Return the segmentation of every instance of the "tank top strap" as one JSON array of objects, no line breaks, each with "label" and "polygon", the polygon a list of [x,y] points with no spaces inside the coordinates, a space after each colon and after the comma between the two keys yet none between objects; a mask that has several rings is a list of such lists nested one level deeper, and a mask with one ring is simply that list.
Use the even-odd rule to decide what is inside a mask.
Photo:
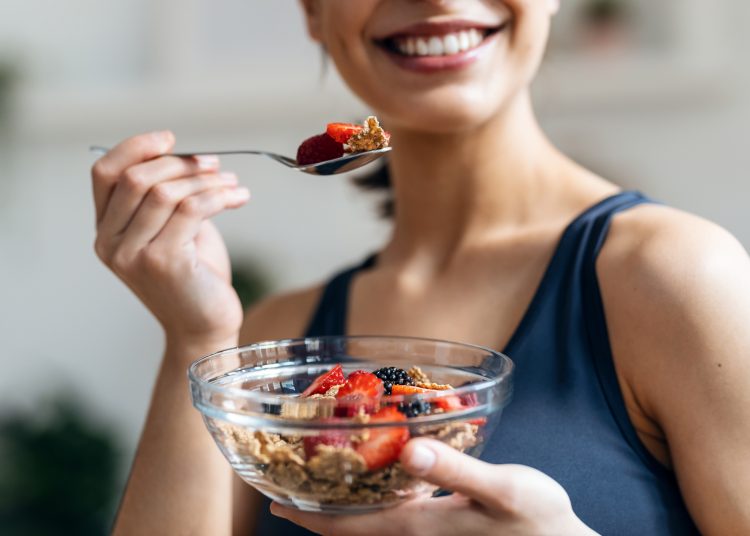
[{"label": "tank top strap", "polygon": [[359,271],[371,268],[375,264],[376,254],[372,254],[364,262],[342,271],[337,274],[326,284],[314,314],[305,333],[305,337],[338,336],[346,335],[346,323],[348,308],[349,291],[352,279]]},{"label": "tank top strap", "polygon": [[590,353],[595,371],[611,413],[626,441],[647,467],[663,478],[673,478],[672,474],[648,451],[640,440],[628,414],[620,387],[614,363],[604,307],[596,269],[597,260],[607,237],[613,217],[618,213],[641,204],[656,202],[637,192],[625,192],[613,201],[608,208],[591,217],[587,223],[584,237],[580,244],[580,295],[583,317],[586,321],[586,330],[591,351]]}]

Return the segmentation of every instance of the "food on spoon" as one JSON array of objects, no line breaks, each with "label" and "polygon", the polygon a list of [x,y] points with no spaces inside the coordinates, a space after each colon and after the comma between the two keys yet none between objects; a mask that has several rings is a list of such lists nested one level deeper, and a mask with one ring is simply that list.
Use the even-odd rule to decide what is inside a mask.
[{"label": "food on spoon", "polygon": [[369,116],[362,125],[346,123],[331,123],[327,125],[326,132],[307,139],[299,146],[297,154],[297,165],[311,165],[330,160],[349,154],[372,150],[381,149],[389,146],[390,134],[383,130],[375,116]]},{"label": "food on spoon", "polygon": [[307,139],[299,146],[297,154],[297,165],[310,165],[341,157],[345,154],[343,145],[335,141],[331,137],[324,133],[312,137]]}]

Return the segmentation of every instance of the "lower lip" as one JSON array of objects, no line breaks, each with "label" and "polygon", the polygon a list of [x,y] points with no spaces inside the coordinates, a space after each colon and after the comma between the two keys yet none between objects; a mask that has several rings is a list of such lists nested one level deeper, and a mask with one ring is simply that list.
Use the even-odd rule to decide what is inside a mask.
[{"label": "lower lip", "polygon": [[386,48],[378,47],[395,63],[402,68],[413,72],[426,73],[432,73],[457,70],[465,68],[474,63],[486,52],[491,44],[503,32],[499,31],[486,37],[479,46],[473,49],[451,55],[441,56],[405,56],[392,51]]}]

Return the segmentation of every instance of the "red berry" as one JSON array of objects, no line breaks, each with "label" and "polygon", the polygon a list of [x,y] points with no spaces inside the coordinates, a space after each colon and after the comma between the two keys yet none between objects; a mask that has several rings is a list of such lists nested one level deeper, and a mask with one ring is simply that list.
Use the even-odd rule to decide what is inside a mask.
[{"label": "red berry", "polygon": [[349,437],[349,433],[345,430],[338,430],[333,429],[321,431],[318,435],[312,436],[307,436],[303,438],[303,446],[307,460],[311,458],[317,454],[317,445],[325,445],[340,448],[350,447],[351,443]]},{"label": "red berry", "polygon": [[[384,467],[398,460],[402,449],[410,436],[408,427],[402,426],[370,429],[368,439],[356,446],[356,450],[366,461],[368,470],[376,470]],[[403,422],[408,419],[393,406],[383,408],[372,416],[370,420],[371,423],[384,422]]]},{"label": "red berry", "polygon": [[338,143],[326,134],[320,134],[307,139],[299,146],[297,154],[297,165],[309,165],[333,159],[338,158],[344,155],[343,143]]},{"label": "red berry", "polygon": [[301,397],[308,397],[315,394],[324,394],[332,387],[336,385],[341,385],[345,383],[345,377],[341,365],[339,364],[329,371],[324,373],[317,377],[307,389],[302,393]]},{"label": "red berry", "polygon": [[347,142],[352,136],[362,131],[364,126],[347,123],[329,123],[326,130],[327,135],[337,142],[343,144]]},{"label": "red berry", "polygon": [[370,372],[359,370],[351,373],[344,384],[338,391],[336,397],[338,400],[338,406],[335,413],[338,416],[351,416],[356,414],[362,407],[366,413],[372,413],[376,409],[380,399],[384,392],[384,386],[382,381],[376,376]]}]

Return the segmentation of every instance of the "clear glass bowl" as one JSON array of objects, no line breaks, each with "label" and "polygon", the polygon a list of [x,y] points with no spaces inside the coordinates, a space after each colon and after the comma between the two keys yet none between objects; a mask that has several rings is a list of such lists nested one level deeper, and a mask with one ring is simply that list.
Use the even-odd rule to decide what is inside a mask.
[{"label": "clear glass bowl", "polygon": [[[192,399],[220,449],[241,478],[274,501],[304,510],[343,513],[363,512],[393,506],[411,498],[436,493],[435,487],[406,473],[391,450],[394,438],[430,437],[438,439],[471,456],[478,457],[497,424],[512,394],[513,361],[500,353],[482,347],[428,339],[368,336],[364,337],[326,337],[266,342],[218,352],[195,361],[189,369]],[[407,395],[384,396],[366,406],[369,413],[392,406],[400,409],[399,419],[373,419],[343,408],[335,399],[299,397],[315,378],[340,363],[346,375],[356,370],[372,371],[386,366],[408,370],[417,365],[434,384],[450,384],[454,389]],[[403,419],[407,407],[430,408],[430,412]]]}]

